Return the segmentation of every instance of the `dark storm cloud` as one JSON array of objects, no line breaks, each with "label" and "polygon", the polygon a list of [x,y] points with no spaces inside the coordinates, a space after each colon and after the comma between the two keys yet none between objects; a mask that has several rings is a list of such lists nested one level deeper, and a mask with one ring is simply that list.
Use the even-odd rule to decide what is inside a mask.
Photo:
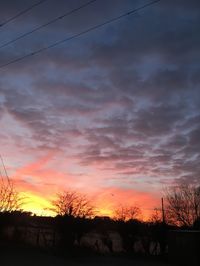
[{"label": "dark storm cloud", "polygon": [[[123,178],[127,176],[135,178],[140,174],[164,184],[174,179],[195,182],[200,178],[199,168],[200,152],[200,112],[199,107],[200,101],[199,80],[200,64],[200,37],[199,33],[200,17],[199,12],[200,4],[198,0],[186,1],[177,0],[168,2],[164,0],[132,16],[81,37],[63,45],[20,62],[2,70],[3,75],[0,90],[0,111],[7,110],[16,120],[20,121],[33,132],[31,140],[41,147],[51,147],[65,150],[68,146],[76,148],[74,153],[81,165],[90,165],[97,164],[102,169],[113,169]],[[98,1],[73,15],[11,46],[0,50],[2,58],[2,63],[53,42],[64,38],[93,25],[103,22],[107,19],[144,4],[146,1],[110,1]],[[1,29],[5,40],[17,35],[19,31],[23,32],[52,18],[85,2],[83,1],[59,1],[50,0],[30,13],[11,24]],[[2,20],[22,9],[26,1],[9,1],[0,4],[0,10],[4,13]]]}]

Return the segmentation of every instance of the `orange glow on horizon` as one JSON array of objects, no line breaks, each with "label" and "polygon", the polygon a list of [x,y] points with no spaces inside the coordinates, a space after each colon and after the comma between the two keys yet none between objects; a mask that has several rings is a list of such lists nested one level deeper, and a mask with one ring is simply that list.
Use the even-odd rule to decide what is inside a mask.
[{"label": "orange glow on horizon", "polygon": [[30,212],[39,216],[55,216],[55,214],[52,210],[51,212],[51,202],[46,199],[42,197],[34,195],[33,193],[28,192],[22,193],[20,193],[20,195],[24,200],[23,199],[22,210],[25,211]]},{"label": "orange glow on horizon", "polygon": [[[159,206],[159,200],[158,196],[148,191],[139,190],[132,187],[124,187],[106,186],[106,180],[105,175],[100,172],[96,167],[88,169],[87,174],[83,177],[74,171],[74,164],[70,169],[70,159],[67,162],[69,165],[65,166],[64,161],[56,161],[55,156],[54,158],[55,152],[51,152],[43,157],[16,168],[13,174],[13,178],[12,179],[18,190],[25,199],[22,208],[24,211],[28,211],[40,216],[53,216],[57,215],[51,210],[51,202],[52,198],[55,198],[56,194],[63,191],[72,190],[82,193],[92,202],[96,211],[95,216],[108,216],[113,218],[116,209],[122,206],[127,207],[136,206],[140,208],[142,213],[141,219],[146,220],[149,218],[154,208]],[[56,167],[59,162],[59,169]]]},{"label": "orange glow on horizon", "polygon": [[[96,210],[95,212],[95,216],[107,216],[111,218],[114,218],[114,214],[117,207],[122,206],[126,206],[128,207],[136,205],[140,208],[141,203],[140,205],[136,204],[135,203],[135,199],[131,199],[130,195],[128,195],[132,193],[130,191],[126,192],[127,191],[121,191],[118,189],[118,193],[119,197],[115,199],[113,199],[112,193],[110,196],[110,191],[104,191],[104,193],[103,194],[99,193],[98,198],[97,196],[95,200],[93,200],[94,206]],[[22,208],[24,211],[31,212],[39,216],[54,216],[57,214],[50,209],[52,208],[51,201],[48,199],[37,195],[32,192],[24,192],[20,194],[25,199]],[[153,207],[149,209],[142,209],[141,207],[142,215],[138,218],[143,220],[148,220],[152,212],[154,206],[151,204],[155,204],[155,200],[151,200],[153,201],[148,203]],[[119,205],[119,201],[126,195],[128,201],[122,201],[120,202],[124,202],[124,204]],[[136,195],[137,199],[141,201],[142,197],[145,197],[145,195],[140,196]],[[145,201],[143,198],[143,203],[144,205]],[[113,188],[112,191],[114,190]],[[112,198],[109,197],[111,196]]]}]

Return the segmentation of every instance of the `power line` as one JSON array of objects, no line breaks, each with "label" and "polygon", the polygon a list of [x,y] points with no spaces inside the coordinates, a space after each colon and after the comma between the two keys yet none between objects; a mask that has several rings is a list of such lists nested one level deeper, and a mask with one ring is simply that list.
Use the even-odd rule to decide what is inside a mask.
[{"label": "power line", "polygon": [[144,5],[129,11],[130,12],[123,13],[123,14],[106,21],[106,22],[99,24],[98,24],[83,31],[73,35],[72,36],[61,40],[54,43],[50,45],[39,49],[31,52],[23,56],[10,61],[4,64],[0,65],[0,69],[4,68],[9,65],[24,60],[24,59],[35,55],[41,53],[45,51],[61,44],[69,41],[76,38],[88,33],[91,31],[95,30],[113,22],[117,21],[125,17],[133,14],[140,10],[157,3],[161,1],[162,0],[154,0]]},{"label": "power line", "polygon": [[59,20],[63,19],[63,18],[68,16],[72,14],[89,5],[97,1],[98,0],[92,0],[88,2],[87,2],[76,8],[71,10],[64,14],[60,16],[55,18],[56,19],[53,19],[46,23],[37,27],[32,30],[25,33],[1,45],[0,44],[0,49],[9,45],[35,32],[49,25],[54,23]]},{"label": "power line", "polygon": [[[5,175],[6,178],[9,185],[10,185],[10,180],[8,175],[7,172],[3,159],[1,155],[0,156],[0,160],[2,164]],[[2,178],[3,178],[3,177],[2,176]]]},{"label": "power line", "polygon": [[6,20],[2,23],[1,22],[0,27],[2,27],[14,20],[19,17],[26,13],[37,6],[38,6],[43,3],[47,1],[48,0],[42,0],[32,5],[21,11],[12,17]]}]

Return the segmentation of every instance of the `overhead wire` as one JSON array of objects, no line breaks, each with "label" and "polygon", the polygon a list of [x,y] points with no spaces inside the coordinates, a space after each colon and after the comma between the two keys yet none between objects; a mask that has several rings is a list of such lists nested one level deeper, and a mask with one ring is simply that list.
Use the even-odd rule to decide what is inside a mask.
[{"label": "overhead wire", "polygon": [[69,11],[51,20],[50,21],[35,28],[17,37],[16,38],[9,41],[0,45],[0,49],[5,47],[25,37],[26,37],[39,30],[56,22],[72,14],[89,5],[97,1],[98,0],[92,0],[90,1],[89,1],[76,8]]},{"label": "overhead wire", "polygon": [[119,20],[123,18],[131,15],[145,8],[155,4],[161,1],[162,0],[156,0],[149,2],[137,8],[131,10],[118,16],[108,20],[104,22],[91,27],[78,33],[66,38],[56,42],[52,44],[47,46],[31,52],[23,56],[10,61],[4,64],[0,65],[0,69],[7,67],[7,66],[23,60],[26,58],[39,54],[45,51],[55,47],[63,43],[65,43],[81,36],[97,29],[103,27],[108,24],[112,23]]},{"label": "overhead wire", "polygon": [[23,10],[18,13],[12,17],[11,17],[3,22],[4,23],[0,23],[0,28],[1,28],[12,21],[28,12],[34,8],[42,4],[48,0],[39,0],[41,1],[37,2]]},{"label": "overhead wire", "polygon": [[[4,173],[8,183],[10,186],[10,180],[8,175],[7,172],[3,159],[1,155],[0,156],[0,160],[3,167]],[[3,179],[3,176],[1,172],[2,177]]]}]

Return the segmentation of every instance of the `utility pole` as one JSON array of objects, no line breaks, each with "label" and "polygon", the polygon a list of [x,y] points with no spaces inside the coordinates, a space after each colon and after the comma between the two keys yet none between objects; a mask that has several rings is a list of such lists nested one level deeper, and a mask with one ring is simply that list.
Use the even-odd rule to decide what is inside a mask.
[{"label": "utility pole", "polygon": [[165,223],[165,215],[164,204],[164,200],[162,196],[161,200],[162,208],[162,221],[164,225]]}]

